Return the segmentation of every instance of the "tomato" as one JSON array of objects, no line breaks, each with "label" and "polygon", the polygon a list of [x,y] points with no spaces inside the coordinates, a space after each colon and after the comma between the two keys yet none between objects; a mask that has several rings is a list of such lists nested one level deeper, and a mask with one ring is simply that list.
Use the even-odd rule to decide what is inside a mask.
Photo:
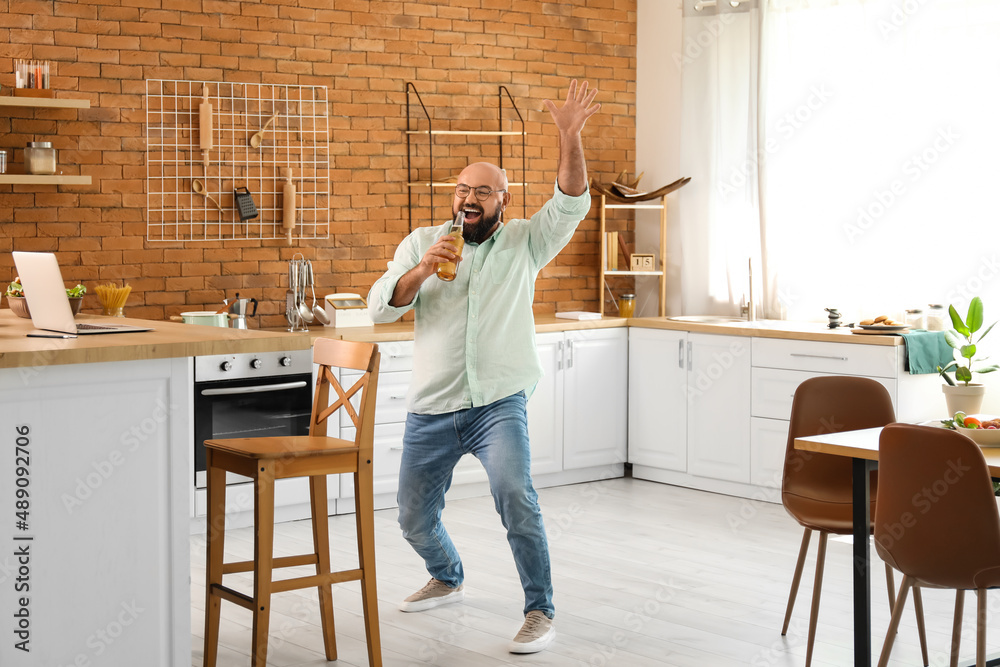
[{"label": "tomato", "polygon": [[974,417],[966,417],[964,421],[964,428],[973,428],[977,429],[982,426],[982,422],[978,419]]}]

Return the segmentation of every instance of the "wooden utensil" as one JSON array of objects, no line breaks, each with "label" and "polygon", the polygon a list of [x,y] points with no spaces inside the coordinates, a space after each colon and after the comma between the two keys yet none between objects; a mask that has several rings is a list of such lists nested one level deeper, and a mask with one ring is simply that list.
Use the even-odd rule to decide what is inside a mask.
[{"label": "wooden utensil", "polygon": [[217,200],[209,194],[203,183],[198,179],[192,179],[192,190],[198,194],[204,196],[214,204],[221,213],[223,209]]},{"label": "wooden utensil", "polygon": [[259,148],[263,141],[264,134],[270,125],[276,118],[279,114],[279,112],[275,111],[262,128],[250,138],[249,145],[254,148]]}]

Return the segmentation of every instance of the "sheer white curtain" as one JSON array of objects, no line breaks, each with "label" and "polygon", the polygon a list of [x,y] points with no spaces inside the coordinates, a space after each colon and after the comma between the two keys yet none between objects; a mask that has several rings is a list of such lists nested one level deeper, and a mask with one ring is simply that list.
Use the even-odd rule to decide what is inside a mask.
[{"label": "sheer white curtain", "polygon": [[680,193],[678,210],[681,254],[680,287],[682,310],[689,314],[734,314],[735,306],[749,296],[748,261],[753,258],[755,268],[759,266],[760,230],[758,213],[756,147],[757,143],[759,11],[746,1],[734,9],[728,0],[712,4],[683,0],[683,51],[675,57],[683,68],[680,173],[693,179]]},{"label": "sheer white curtain", "polygon": [[[766,0],[761,57],[763,87],[759,144],[763,150],[761,199],[768,313],[794,319],[822,319],[824,306],[838,306],[849,320],[934,303],[954,303],[962,310],[974,294],[983,295],[988,322],[1000,317],[1000,228],[996,203],[1000,166],[1000,3],[995,0]],[[742,123],[742,112],[730,122]]]}]

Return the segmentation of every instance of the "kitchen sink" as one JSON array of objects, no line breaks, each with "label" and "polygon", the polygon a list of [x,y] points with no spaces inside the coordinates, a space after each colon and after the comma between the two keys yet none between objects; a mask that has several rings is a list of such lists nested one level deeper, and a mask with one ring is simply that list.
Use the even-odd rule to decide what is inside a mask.
[{"label": "kitchen sink", "polygon": [[693,323],[716,324],[720,324],[742,322],[747,322],[744,318],[732,316],[710,315],[691,315],[687,316],[675,316],[667,317],[666,320]]}]

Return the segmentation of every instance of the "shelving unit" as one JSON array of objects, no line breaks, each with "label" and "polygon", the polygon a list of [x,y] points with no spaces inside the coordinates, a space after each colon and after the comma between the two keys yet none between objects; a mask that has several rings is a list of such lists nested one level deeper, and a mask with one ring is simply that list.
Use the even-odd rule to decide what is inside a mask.
[{"label": "shelving unit", "polygon": [[42,98],[26,97],[0,96],[0,106],[20,107],[43,108],[70,109],[69,108],[83,109],[90,108],[90,102],[86,99],[58,98]]},{"label": "shelving unit", "polygon": [[[666,272],[665,268],[666,246],[666,195],[662,196],[659,204],[649,203],[609,203],[606,195],[600,194],[600,225],[601,253],[599,283],[600,287],[599,302],[599,312],[603,317],[604,311],[604,293],[607,276],[659,276],[659,316],[665,316],[666,290]],[[655,271],[607,270],[607,260],[608,254],[606,228],[606,211],[615,209],[660,209],[659,252],[659,270]]]},{"label": "shelving unit", "polygon": [[[48,98],[0,96],[0,107],[42,108],[53,109],[90,109],[90,101],[86,99],[66,98]],[[16,174],[0,174],[0,184],[29,185],[89,185],[93,182],[91,176],[85,175],[66,175],[60,174],[52,175]]]},{"label": "shelving unit", "polygon": [[[498,166],[503,169],[503,138],[521,136],[521,167],[520,180],[515,182],[508,180],[508,187],[526,187],[527,183],[524,179],[526,172],[526,137],[524,120],[507,88],[501,84],[498,88],[497,116],[498,128],[502,128],[505,95],[520,125],[520,131],[456,130],[443,130],[437,129],[413,82],[407,82],[406,87],[407,102],[406,107],[407,177],[407,193],[409,230],[413,231],[413,197],[415,188],[428,188],[431,192],[431,210],[433,218],[434,189],[454,188],[456,184],[445,180],[437,180],[434,168],[434,136],[497,137],[498,147]],[[414,140],[418,136],[427,136],[428,180],[419,180],[415,177],[416,169],[413,165],[413,154],[416,144]],[[427,129],[415,129],[416,122],[411,116],[411,94],[419,105],[427,124]],[[522,196],[523,217],[527,217],[526,199]],[[447,209],[450,217],[450,207],[445,199]]]}]

